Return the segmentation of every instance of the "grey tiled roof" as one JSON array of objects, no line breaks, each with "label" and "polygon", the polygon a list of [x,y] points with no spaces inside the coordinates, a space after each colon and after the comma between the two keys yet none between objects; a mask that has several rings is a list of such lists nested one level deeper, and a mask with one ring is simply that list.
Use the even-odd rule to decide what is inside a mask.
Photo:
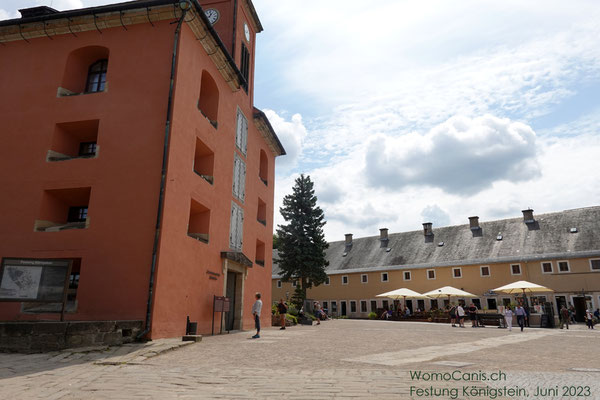
[{"label": "grey tiled roof", "polygon": [[[535,215],[535,224],[525,224],[522,217],[478,223],[482,230],[472,233],[469,224],[437,228],[433,227],[434,235],[426,240],[422,230],[390,234],[387,246],[381,247],[380,235],[354,239],[350,250],[346,251],[345,241],[330,242],[327,257],[330,264],[326,270],[331,274],[374,270],[420,268],[429,268],[443,266],[511,262],[550,259],[600,256],[600,206],[544,214]],[[277,265],[273,263],[273,277],[278,275]],[[577,233],[571,233],[569,228],[577,228]],[[502,240],[496,240],[499,232],[502,236]],[[444,242],[444,246],[439,246],[439,242]],[[387,247],[392,250],[386,252]],[[276,250],[273,255],[276,259]]]}]

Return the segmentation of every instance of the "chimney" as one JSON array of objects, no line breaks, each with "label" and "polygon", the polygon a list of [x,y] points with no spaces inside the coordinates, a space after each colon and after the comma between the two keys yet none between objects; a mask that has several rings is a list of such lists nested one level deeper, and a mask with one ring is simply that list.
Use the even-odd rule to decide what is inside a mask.
[{"label": "chimney", "polygon": [[352,242],[353,237],[353,234],[349,233],[350,234],[345,234],[345,250],[347,253],[350,249],[351,251],[353,240]]},{"label": "chimney", "polygon": [[479,217],[477,216],[471,216],[470,218],[469,216],[470,229],[473,230],[478,230],[482,228],[479,225]]},{"label": "chimney", "polygon": [[432,223],[430,222],[425,222],[427,223],[423,223],[424,235],[425,236],[433,236],[432,225]]},{"label": "chimney", "polygon": [[529,224],[534,223],[535,221],[533,214],[533,210],[530,208],[529,208],[525,210],[522,210],[523,215],[524,223]]},{"label": "chimney", "polygon": [[380,228],[380,248],[387,248],[388,246],[389,241],[388,234],[388,228]]}]

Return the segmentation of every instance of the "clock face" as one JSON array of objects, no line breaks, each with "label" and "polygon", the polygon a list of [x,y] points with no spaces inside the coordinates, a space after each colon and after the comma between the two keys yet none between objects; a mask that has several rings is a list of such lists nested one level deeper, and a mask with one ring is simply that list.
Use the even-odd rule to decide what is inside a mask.
[{"label": "clock face", "polygon": [[244,29],[245,37],[248,42],[250,42],[250,33],[248,25],[245,22],[244,24]]},{"label": "clock face", "polygon": [[205,14],[212,26],[213,25],[217,22],[217,21],[219,18],[219,14],[218,10],[214,9],[207,9],[206,11],[205,9]]}]

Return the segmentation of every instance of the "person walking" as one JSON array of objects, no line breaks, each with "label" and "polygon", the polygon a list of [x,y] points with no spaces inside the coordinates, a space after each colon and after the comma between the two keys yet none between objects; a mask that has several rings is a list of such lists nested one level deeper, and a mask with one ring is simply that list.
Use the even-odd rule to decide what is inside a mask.
[{"label": "person walking", "polygon": [[475,327],[477,327],[477,312],[478,308],[473,304],[475,303],[470,303],[470,307],[469,305],[468,310],[469,315],[472,325],[473,329]]},{"label": "person walking", "polygon": [[513,312],[510,306],[507,306],[504,312],[504,317],[506,322],[507,328],[508,326],[509,331],[512,331],[512,324],[513,316]]},{"label": "person walking", "polygon": [[523,331],[524,327],[526,314],[525,310],[520,303],[519,305],[517,305],[515,310],[515,314],[517,318],[517,322],[520,328],[521,332]]},{"label": "person walking", "polygon": [[285,330],[286,328],[286,319],[287,307],[284,302],[282,298],[281,298],[279,304],[278,302],[277,309],[279,314],[280,322],[281,327],[280,330]]},{"label": "person walking", "polygon": [[256,301],[254,303],[252,307],[252,314],[254,317],[256,330],[257,330],[256,334],[252,337],[253,339],[260,338],[260,316],[262,308],[262,304],[261,295],[258,291],[255,295],[255,297]]},{"label": "person walking", "polygon": [[565,306],[566,305],[562,305],[560,312],[560,329],[563,329],[563,327],[566,323],[566,329],[569,329],[569,321],[570,317],[569,316],[569,312]]},{"label": "person walking", "polygon": [[593,324],[593,315],[590,309],[589,309],[587,310],[586,311],[586,320],[588,328],[589,329],[594,329]]},{"label": "person walking", "polygon": [[450,306],[449,313],[451,321],[451,325],[452,327],[456,327],[455,323],[456,319],[456,308],[455,306],[451,304]]},{"label": "person walking", "polygon": [[459,325],[461,328],[465,328],[464,323],[465,312],[461,304],[459,304],[456,309],[457,316],[459,321]]}]

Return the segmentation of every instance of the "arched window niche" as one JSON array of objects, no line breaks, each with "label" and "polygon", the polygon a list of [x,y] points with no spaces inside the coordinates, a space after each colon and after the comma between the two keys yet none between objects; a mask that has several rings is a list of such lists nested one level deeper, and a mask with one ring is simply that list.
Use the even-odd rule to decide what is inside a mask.
[{"label": "arched window niche", "polygon": [[201,78],[201,85],[198,103],[198,108],[214,127],[217,128],[219,97],[219,92],[216,83],[207,71],[203,71]]},{"label": "arched window niche", "polygon": [[261,149],[260,152],[259,177],[260,179],[265,185],[268,185],[268,159],[265,151]]},{"label": "arched window niche", "polygon": [[61,84],[58,90],[58,97],[82,94],[103,92],[107,90],[107,77],[109,54],[109,49],[102,46],[88,46],[72,51],[68,56]]}]

